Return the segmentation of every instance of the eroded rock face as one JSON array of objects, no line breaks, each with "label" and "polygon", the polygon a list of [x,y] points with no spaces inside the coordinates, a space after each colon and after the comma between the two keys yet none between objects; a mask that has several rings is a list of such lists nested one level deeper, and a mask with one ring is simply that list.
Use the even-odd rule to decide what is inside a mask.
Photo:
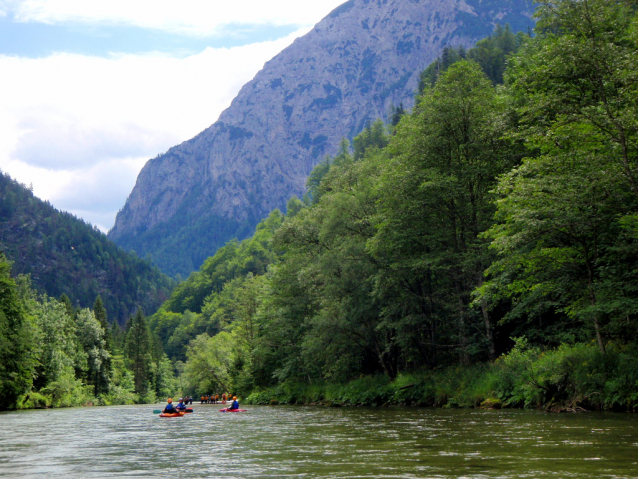
[{"label": "eroded rock face", "polygon": [[199,267],[202,261],[231,238],[249,236],[257,222],[275,208],[283,208],[292,195],[303,196],[306,179],[313,167],[326,156],[336,153],[341,138],[355,136],[369,123],[378,118],[386,119],[393,105],[411,108],[420,72],[439,55],[444,45],[471,47],[477,40],[490,34],[497,23],[510,23],[514,31],[527,29],[532,23],[533,6],[526,0],[350,0],[339,7],[315,26],[313,30],[276,56],[245,86],[217,122],[194,138],[175,147],[145,165],[109,236],[120,245],[143,256],[150,253],[156,263],[167,273],[184,275]]}]

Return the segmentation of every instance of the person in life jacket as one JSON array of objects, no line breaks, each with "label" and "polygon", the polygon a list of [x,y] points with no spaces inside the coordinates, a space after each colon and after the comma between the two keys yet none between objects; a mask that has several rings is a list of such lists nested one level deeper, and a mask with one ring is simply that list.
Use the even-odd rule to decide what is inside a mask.
[{"label": "person in life jacket", "polygon": [[167,401],[168,404],[166,406],[163,411],[163,413],[173,413],[177,412],[176,408],[175,407],[172,403],[172,398],[168,398]]},{"label": "person in life jacket", "polygon": [[228,409],[234,410],[235,409],[239,409],[239,404],[236,396],[233,396],[233,400],[232,404]]},{"label": "person in life jacket", "polygon": [[222,396],[222,404],[226,404],[226,399],[227,397],[226,393],[223,393]]},{"label": "person in life jacket", "polygon": [[185,411],[187,408],[185,404],[183,402],[183,398],[179,398],[179,402],[176,407],[177,410],[180,411]]}]

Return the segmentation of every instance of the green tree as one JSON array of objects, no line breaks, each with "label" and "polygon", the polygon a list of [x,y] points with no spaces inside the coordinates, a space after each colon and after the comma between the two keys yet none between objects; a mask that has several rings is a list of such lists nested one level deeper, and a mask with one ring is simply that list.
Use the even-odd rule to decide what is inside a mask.
[{"label": "green tree", "polygon": [[[384,372],[392,378],[397,374],[397,351],[392,347],[391,330],[376,327],[380,324],[380,305],[372,299],[373,279],[378,267],[366,249],[366,243],[374,234],[372,218],[376,210],[377,195],[372,186],[381,165],[385,160],[378,147],[372,145],[359,162],[348,156],[334,162],[318,188],[322,193],[317,202],[286,221],[276,234],[275,248],[285,251],[280,265],[274,271],[271,282],[272,297],[264,300],[262,316],[268,323],[261,326],[262,333],[257,354],[276,368],[273,372],[280,380],[300,377],[346,379],[362,372]],[[365,145],[365,139],[356,138],[355,144]],[[268,351],[267,345],[278,349]]]},{"label": "green tree", "polygon": [[33,362],[29,352],[32,346],[28,323],[25,317],[24,311],[16,290],[16,285],[10,274],[11,266],[4,255],[0,252],[0,409],[11,409],[16,407],[19,398],[30,389],[32,382],[32,374]]},{"label": "green tree", "polygon": [[528,158],[521,167],[502,179],[499,186],[498,224],[488,232],[501,259],[488,270],[494,276],[480,293],[494,303],[504,296],[517,301],[510,317],[526,315],[534,317],[547,311],[555,311],[578,323],[577,339],[591,333],[601,352],[605,351],[606,337],[623,337],[622,331],[635,326],[637,284],[635,280],[636,238],[632,226],[638,199],[635,179],[638,155],[636,76],[638,69],[636,22],[632,3],[603,0],[540,2],[538,29],[542,33],[513,58],[509,78],[520,121],[518,132],[540,156]]},{"label": "green tree", "polygon": [[139,308],[135,315],[128,321],[125,343],[125,351],[127,359],[127,363],[134,376],[135,392],[143,396],[150,390],[150,372],[152,359],[151,354],[151,337],[146,320],[141,310]]},{"label": "green tree", "polygon": [[103,393],[107,393],[109,388],[110,378],[110,354],[106,347],[105,332],[102,326],[90,309],[86,308],[79,311],[77,315],[75,332],[79,343],[84,351],[85,359],[85,371],[87,384],[93,385],[95,396],[99,396]]},{"label": "green tree", "polygon": [[[486,305],[480,304],[480,316],[470,306],[472,289],[482,282],[483,270],[491,263],[486,241],[479,236],[491,225],[494,212],[492,189],[498,175],[508,170],[517,160],[516,148],[501,138],[505,130],[504,104],[476,62],[460,61],[450,67],[431,90],[427,90],[414,114],[400,124],[389,149],[393,157],[379,183],[380,201],[379,230],[369,245],[378,261],[388,265],[379,272],[377,293],[385,297],[391,306],[386,307],[388,319],[398,326],[398,338],[411,361],[423,360],[431,366],[437,365],[441,351],[455,351],[465,363],[473,353],[480,354],[485,343],[489,358],[495,358],[493,323]],[[483,338],[472,339],[478,321],[483,322]]]},{"label": "green tree", "polygon": [[222,332],[211,338],[205,334],[199,336],[189,343],[187,355],[188,359],[186,365],[185,374],[189,379],[189,383],[199,391],[209,391],[222,390],[228,392],[233,390],[232,378],[230,373],[234,359],[234,342],[230,333]]}]

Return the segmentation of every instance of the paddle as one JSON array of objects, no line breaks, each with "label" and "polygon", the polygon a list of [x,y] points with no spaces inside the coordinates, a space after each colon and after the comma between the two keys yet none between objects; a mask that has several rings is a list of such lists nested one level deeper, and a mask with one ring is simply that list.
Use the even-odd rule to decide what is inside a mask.
[{"label": "paddle", "polygon": [[[188,408],[183,412],[189,413],[193,413],[193,409],[192,408]],[[163,412],[163,410],[153,410],[153,414],[159,414]]]}]

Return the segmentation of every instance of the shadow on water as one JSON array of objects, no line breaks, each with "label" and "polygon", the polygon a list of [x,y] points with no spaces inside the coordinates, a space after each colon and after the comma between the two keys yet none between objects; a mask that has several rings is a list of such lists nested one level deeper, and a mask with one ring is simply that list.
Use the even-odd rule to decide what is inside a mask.
[{"label": "shadow on water", "polygon": [[638,416],[594,413],[565,415],[509,410],[496,411],[395,408],[250,407],[247,413],[222,414],[215,405],[194,405],[195,412],[182,418],[160,418],[152,412],[156,405],[26,411],[0,414],[0,476],[83,477],[198,477],[221,475],[239,478],[490,478],[638,478]]}]

